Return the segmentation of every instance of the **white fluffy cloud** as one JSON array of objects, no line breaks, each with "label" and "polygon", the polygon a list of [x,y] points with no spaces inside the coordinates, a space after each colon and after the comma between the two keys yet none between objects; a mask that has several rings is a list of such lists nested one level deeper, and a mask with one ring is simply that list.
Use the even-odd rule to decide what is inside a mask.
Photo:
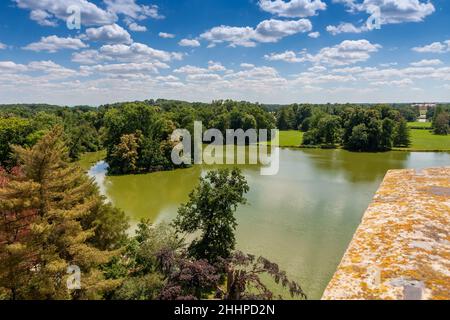
[{"label": "white fluffy cloud", "polygon": [[200,82],[205,81],[214,81],[221,80],[221,77],[219,76],[220,75],[207,73],[208,74],[191,74],[186,77],[186,80],[191,81],[196,81]]},{"label": "white fluffy cloud", "polygon": [[360,33],[365,31],[369,31],[368,30],[367,26],[357,27],[351,23],[342,23],[336,26],[330,25],[326,27],[326,30],[330,33],[334,35],[336,35],[342,33]]},{"label": "white fluffy cloud", "polygon": [[49,79],[58,79],[77,76],[82,74],[72,69],[66,68],[52,61],[48,60],[49,61],[33,61],[28,64],[28,71],[32,71],[43,72],[51,77]]},{"label": "white fluffy cloud", "polygon": [[27,68],[25,65],[21,64],[16,64],[15,62],[11,61],[0,61],[0,71],[3,73],[10,73],[23,72],[27,70]]},{"label": "white fluffy cloud", "polygon": [[32,61],[26,65],[22,64],[18,64],[14,62],[10,61],[0,61],[0,72],[7,74],[24,74],[29,73],[34,76],[26,75],[29,77],[42,81],[59,80],[65,78],[79,76],[84,76],[84,74],[75,70],[64,67],[52,61],[48,60],[49,61]]},{"label": "white fluffy cloud", "polygon": [[73,53],[72,57],[72,61],[81,64],[94,64],[107,61],[111,61],[114,59],[95,50],[83,50],[85,51],[77,52]]},{"label": "white fluffy cloud", "polygon": [[133,43],[130,34],[124,29],[120,26],[116,24],[106,25],[101,27],[95,28],[88,28],[85,35],[86,39],[90,41],[102,42],[112,44],[121,43],[128,44]]},{"label": "white fluffy cloud", "polygon": [[315,39],[320,37],[320,32],[316,31],[317,32],[312,32],[307,35],[311,38],[314,38]]},{"label": "white fluffy cloud", "polygon": [[367,40],[364,39],[360,40],[346,40],[332,47],[326,47],[322,49],[316,54],[314,55],[306,53],[303,54],[302,61],[309,61],[316,64],[343,65],[348,65],[368,60],[370,58],[370,54],[378,51],[382,46],[378,44],[373,44]]},{"label": "white fluffy cloud", "polygon": [[144,59],[151,59],[165,61],[169,61],[177,58],[174,54],[166,51],[154,49],[144,44],[140,43],[134,43],[130,45],[119,44],[113,45],[107,45],[100,48],[101,53],[115,59],[121,59],[129,61],[134,61]]},{"label": "white fluffy cloud", "polygon": [[127,62],[148,62],[161,61],[168,62],[174,60],[182,60],[183,55],[179,53],[166,51],[155,49],[141,43],[133,43],[130,45],[123,44],[105,45],[98,50],[87,50],[72,54],[72,61],[83,64],[93,64],[110,61]]},{"label": "white fluffy cloud", "polygon": [[143,32],[147,31],[147,28],[144,26],[140,25],[135,22],[132,22],[128,24],[128,28],[132,31],[137,32]]},{"label": "white fluffy cloud", "polygon": [[39,25],[43,26],[56,27],[58,22],[52,19],[53,18],[51,14],[50,14],[46,11],[38,9],[39,10],[32,10],[30,13],[30,19],[37,22]]},{"label": "white fluffy cloud", "polygon": [[159,35],[159,37],[167,39],[175,38],[175,35],[170,33],[162,32],[161,32],[157,35]]},{"label": "white fluffy cloud", "polygon": [[136,22],[141,21],[149,18],[156,19],[162,19],[165,17],[159,13],[159,7],[156,5],[140,5],[136,3],[136,0],[104,0],[108,11],[112,12],[117,15],[121,15],[125,17],[124,21],[128,27],[128,29],[134,32],[143,32],[148,31],[146,27]]},{"label": "white fluffy cloud", "polygon": [[302,62],[303,60],[299,57],[297,55],[294,51],[286,51],[282,53],[273,53],[264,56],[266,60],[271,61],[284,61],[289,63],[293,63]]},{"label": "white fluffy cloud", "polygon": [[109,24],[113,23],[117,20],[117,16],[114,12],[100,8],[93,3],[86,0],[13,0],[19,8],[30,10],[30,17],[41,25],[46,26],[53,26],[57,25],[57,21],[61,20],[65,21],[71,14],[66,12],[70,6],[77,6],[82,11],[82,25],[89,26],[95,26]]},{"label": "white fluffy cloud", "polygon": [[352,0],[332,0],[336,3],[343,3],[348,7],[350,11],[359,12],[365,12],[371,15],[375,12],[374,10],[378,9],[380,13],[380,24],[391,24],[407,22],[421,22],[428,16],[435,12],[435,6],[428,0]]},{"label": "white fluffy cloud", "polygon": [[7,48],[8,47],[4,44],[0,42],[0,50],[3,50]]},{"label": "white fluffy cloud", "polygon": [[179,59],[179,55],[165,51],[152,48],[144,44],[140,43],[134,43],[130,45],[116,44],[118,45],[106,45],[100,48],[101,53],[113,58],[123,59],[128,60],[151,59],[159,60],[164,61],[169,61],[175,59]]},{"label": "white fluffy cloud", "polygon": [[411,50],[421,53],[440,53],[449,52],[450,50],[450,40],[446,40],[448,41],[440,42],[436,42],[420,47],[415,47]]},{"label": "white fluffy cloud", "polygon": [[265,11],[282,17],[307,17],[316,15],[317,11],[326,9],[326,4],[320,0],[290,0],[286,1],[282,0],[260,0],[259,3],[260,8]]},{"label": "white fluffy cloud", "polygon": [[441,60],[437,59],[433,59],[429,60],[425,59],[423,60],[411,63],[410,65],[414,66],[415,67],[422,67],[431,66],[435,66],[443,64],[443,63]]},{"label": "white fluffy cloud", "polygon": [[281,20],[272,19],[268,20],[265,20],[258,24],[256,28],[244,27],[219,26],[211,29],[200,35],[201,38],[210,42],[210,47],[220,43],[229,43],[229,45],[233,47],[237,46],[254,47],[257,42],[265,43],[276,42],[285,37],[299,33],[304,33],[312,30],[312,24],[308,19],[290,20]]},{"label": "white fluffy cloud", "polygon": [[228,70],[219,62],[211,61],[210,61],[208,63],[208,70],[215,72],[219,72]]},{"label": "white fluffy cloud", "polygon": [[87,45],[83,43],[80,39],[68,37],[64,38],[53,35],[54,36],[42,37],[39,42],[32,43],[24,47],[25,50],[29,50],[38,52],[41,51],[47,51],[52,53],[56,52],[60,50],[67,49],[75,50],[82,49],[87,47]]},{"label": "white fluffy cloud", "polygon": [[154,74],[159,74],[159,69],[164,68],[168,68],[168,65],[159,63],[143,62],[145,63],[131,63],[113,64],[109,64],[89,66],[83,66],[80,68],[84,71],[104,74],[129,74],[133,75],[140,74],[145,74],[149,73]]},{"label": "white fluffy cloud", "polygon": [[194,39],[183,39],[177,43],[181,46],[186,47],[198,47],[200,46],[200,42],[198,40]]},{"label": "white fluffy cloud", "polygon": [[201,74],[208,73],[209,71],[208,69],[194,66],[190,65],[186,65],[173,71],[175,73],[192,75],[193,74]]},{"label": "white fluffy cloud", "polygon": [[159,9],[157,5],[141,5],[137,4],[135,0],[104,0],[108,10],[118,15],[121,14],[133,19],[138,20],[143,20],[147,18],[159,19],[163,19],[165,17],[159,13]]},{"label": "white fluffy cloud", "polygon": [[30,10],[30,18],[43,26],[58,26],[58,20],[65,22],[70,15],[68,8],[72,6],[80,8],[81,14],[81,24],[85,26],[101,26],[115,23],[118,19],[118,16],[122,16],[131,31],[146,31],[145,27],[135,22],[140,21],[150,18],[155,19],[161,19],[165,17],[160,14],[158,6],[154,5],[138,5],[135,0],[102,0],[106,8],[102,8],[90,1],[86,0],[13,0],[19,8]]}]

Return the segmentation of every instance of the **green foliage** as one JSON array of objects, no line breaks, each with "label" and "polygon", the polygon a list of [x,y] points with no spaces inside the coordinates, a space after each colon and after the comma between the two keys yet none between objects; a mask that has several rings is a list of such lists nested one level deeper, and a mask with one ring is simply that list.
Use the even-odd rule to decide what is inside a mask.
[{"label": "green foliage", "polygon": [[293,129],[295,126],[294,122],[295,120],[295,116],[291,109],[284,108],[278,113],[277,118],[277,128],[280,130],[286,130]]},{"label": "green foliage", "polygon": [[[104,128],[105,146],[107,150],[107,160],[110,172],[115,174],[149,172],[159,170],[167,170],[175,168],[170,157],[173,145],[169,137],[176,128],[183,128],[193,133],[194,121],[202,121],[204,126],[208,128],[216,128],[225,133],[225,129],[270,129],[274,127],[274,119],[266,110],[259,105],[242,102],[227,101],[216,101],[211,104],[191,103],[176,101],[157,100],[104,106],[100,108],[100,112],[104,114],[103,120]],[[137,137],[133,143],[130,135]]]},{"label": "green foliage", "polygon": [[132,277],[126,278],[118,290],[115,291],[113,299],[122,300],[155,300],[159,298],[161,292],[164,287],[164,280],[160,274],[156,273],[150,273],[145,275],[136,277]]},{"label": "green foliage", "polygon": [[308,131],[304,133],[303,145],[336,145],[341,143],[346,149],[354,151],[383,151],[392,149],[395,146],[407,146],[410,144],[409,133],[409,129],[406,122],[401,116],[401,112],[386,105],[372,107],[334,106],[327,109],[322,107],[312,111],[312,115],[303,122],[303,126],[308,127]]},{"label": "green foliage", "polygon": [[36,139],[32,137],[33,129],[32,123],[29,120],[13,117],[11,118],[0,118],[0,166],[10,167],[14,165],[14,160],[10,158],[11,152],[11,144],[25,146],[29,143]]},{"label": "green foliage", "polygon": [[353,150],[364,150],[368,144],[369,140],[369,136],[367,128],[365,124],[360,124],[352,128],[352,132],[349,138],[347,143],[347,147]]},{"label": "green foliage", "polygon": [[276,115],[277,121],[277,128],[281,130],[295,130],[299,129],[303,131],[308,131],[309,118],[313,116],[313,112],[314,108],[310,105],[302,105],[294,104],[289,106],[284,107],[277,111]]},{"label": "green foliage", "polygon": [[[61,127],[57,127],[45,135],[33,148],[13,147],[20,168],[15,173],[7,175],[7,180],[0,189],[0,213],[2,217],[0,227],[0,286],[10,299],[97,299],[102,297],[105,292],[119,285],[118,280],[106,280],[100,268],[118,253],[109,249],[117,247],[116,241],[124,236],[126,225],[119,216],[111,219],[111,215],[118,213],[109,207],[103,207],[103,199],[99,195],[97,187],[80,169],[68,163],[67,149],[63,142],[63,133]],[[70,292],[65,285],[68,276],[67,269],[70,265],[77,265],[82,271],[81,288]],[[116,221],[117,226],[106,226],[102,224]],[[12,226],[9,221],[16,221]]]},{"label": "green foliage", "polygon": [[109,278],[115,279],[125,278],[122,284],[112,293],[112,299],[149,300],[158,299],[167,281],[167,275],[163,271],[163,266],[161,265],[160,254],[164,252],[175,256],[182,247],[182,242],[169,225],[163,224],[155,226],[146,221],[139,222],[135,237],[128,240],[124,251],[120,259],[116,259],[106,266],[104,269]]},{"label": "green foliage", "polygon": [[218,258],[228,258],[235,246],[235,238],[234,231],[237,225],[234,213],[239,204],[245,204],[246,200],[244,196],[249,190],[248,184],[239,169],[230,170],[226,169],[208,172],[206,177],[200,179],[200,184],[189,196],[189,202],[178,209],[178,215],[173,224],[179,232],[184,233],[193,234],[200,233],[200,237],[192,242],[189,248],[189,252],[191,256],[197,259],[205,259],[212,263],[217,262]]},{"label": "green foliage", "polygon": [[[401,130],[397,130],[397,134],[395,131],[396,127],[394,120],[393,120],[389,118],[385,118],[382,122],[382,131],[380,139],[380,145],[385,148],[387,149],[391,149],[393,147],[395,138],[399,136],[399,131]],[[404,126],[407,129],[406,121],[403,120],[404,124]],[[401,136],[405,132],[400,132]],[[398,139],[401,140],[403,139]]]},{"label": "green foliage", "polygon": [[140,146],[140,140],[141,136],[140,132],[133,134],[125,134],[120,137],[120,142],[113,147],[112,153],[110,157],[110,162],[111,172],[124,174],[136,172],[138,168],[137,164],[139,157],[138,150]]},{"label": "green foliage", "polygon": [[[2,123],[0,130],[0,139],[8,135],[8,130],[6,130],[6,126],[19,131],[11,133],[14,137],[10,142],[2,145],[0,141],[0,153],[2,164],[9,163],[10,167],[14,165],[14,160],[9,157],[10,150],[8,144],[14,144],[22,146],[32,146],[38,141],[55,126],[62,126],[64,129],[64,140],[68,148],[69,155],[72,160],[78,160],[81,153],[97,151],[101,149],[101,144],[99,132],[99,114],[91,108],[83,107],[76,107],[72,108],[43,105],[8,105],[0,107],[0,120]],[[26,131],[23,127],[26,122]],[[18,129],[22,126],[22,131]]]},{"label": "green foliage", "polygon": [[402,117],[408,122],[413,122],[417,120],[419,118],[420,114],[419,109],[411,106],[401,106],[403,107],[399,107],[398,109]]},{"label": "green foliage", "polygon": [[160,112],[158,108],[141,103],[124,104],[121,108],[112,108],[106,111],[104,118],[105,131],[105,144],[107,151],[107,159],[111,173],[115,174],[134,173],[150,171],[157,169],[170,169],[174,166],[166,157],[165,150],[165,146],[172,143],[169,141],[170,135],[175,128],[172,121],[166,118]]},{"label": "green foliage", "polygon": [[342,132],[341,121],[340,117],[332,115],[325,115],[321,117],[312,118],[312,123],[317,122],[314,128],[306,132],[303,139],[303,144],[308,145],[319,145],[323,144],[328,145],[332,145],[340,143]]},{"label": "green foliage", "polygon": [[407,124],[406,120],[402,119],[398,124],[395,134],[394,141],[394,145],[397,147],[409,147],[411,144],[411,140],[410,129]]},{"label": "green foliage", "polygon": [[440,112],[436,117],[433,124],[434,128],[434,132],[435,134],[444,135],[450,134],[450,114],[447,112]]}]

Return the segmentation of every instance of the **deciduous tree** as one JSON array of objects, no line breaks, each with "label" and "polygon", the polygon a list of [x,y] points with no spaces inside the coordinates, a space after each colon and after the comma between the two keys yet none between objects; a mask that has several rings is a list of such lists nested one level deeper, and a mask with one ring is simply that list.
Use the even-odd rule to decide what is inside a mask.
[{"label": "deciduous tree", "polygon": [[189,196],[189,202],[178,209],[178,215],[174,222],[175,226],[179,232],[191,234],[200,233],[200,237],[192,242],[189,248],[189,252],[191,256],[197,259],[206,259],[209,263],[214,263],[220,258],[228,258],[235,247],[235,238],[234,231],[237,225],[236,219],[234,214],[239,204],[245,204],[246,200],[244,196],[249,190],[247,182],[239,169],[222,169],[224,170],[211,171],[207,173],[206,177],[200,179],[200,184]]}]

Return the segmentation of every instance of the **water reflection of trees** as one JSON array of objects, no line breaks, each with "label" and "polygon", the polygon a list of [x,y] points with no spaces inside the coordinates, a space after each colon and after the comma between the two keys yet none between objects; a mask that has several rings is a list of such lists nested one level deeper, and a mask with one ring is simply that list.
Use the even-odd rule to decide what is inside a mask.
[{"label": "water reflection of trees", "polygon": [[388,170],[395,169],[404,169],[406,166],[411,155],[407,152],[365,153],[350,152],[343,150],[310,150],[306,149],[302,151],[311,159],[312,165],[319,170],[327,174],[343,176],[348,181],[356,183],[359,182],[377,182],[382,180]]},{"label": "water reflection of trees", "polygon": [[175,215],[177,209],[180,204],[187,200],[189,193],[193,190],[197,183],[202,171],[201,167],[197,166],[190,168],[164,172],[158,172],[149,174],[120,176],[107,177],[105,183],[107,197],[134,219],[146,218],[155,221],[160,213],[171,209]]}]

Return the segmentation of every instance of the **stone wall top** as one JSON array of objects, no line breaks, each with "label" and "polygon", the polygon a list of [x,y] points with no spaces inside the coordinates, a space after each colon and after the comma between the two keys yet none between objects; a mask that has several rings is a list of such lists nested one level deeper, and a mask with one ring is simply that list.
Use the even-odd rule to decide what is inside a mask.
[{"label": "stone wall top", "polygon": [[335,274],[321,299],[450,299],[450,167],[446,168],[433,168],[421,170],[395,170],[389,171],[364,216]]}]

